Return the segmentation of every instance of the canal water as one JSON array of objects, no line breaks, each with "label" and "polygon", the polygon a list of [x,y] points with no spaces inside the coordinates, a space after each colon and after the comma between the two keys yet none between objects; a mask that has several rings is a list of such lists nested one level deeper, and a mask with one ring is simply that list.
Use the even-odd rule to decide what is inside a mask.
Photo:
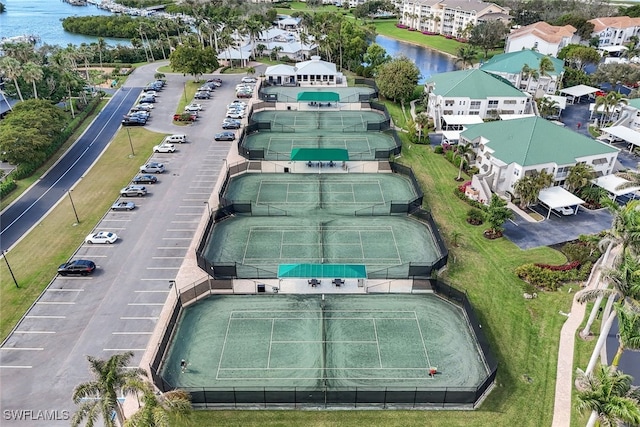
[{"label": "canal water", "polygon": [[[5,5],[5,13],[0,13],[0,38],[27,35],[35,35],[40,37],[40,45],[44,44],[64,46],[70,44],[79,45],[83,43],[94,43],[98,41],[98,37],[93,37],[66,32],[62,27],[61,19],[72,16],[105,15],[110,15],[110,12],[99,9],[93,5],[83,6],[73,6],[60,0],[1,0]],[[125,45],[130,45],[130,39],[104,38],[105,42],[113,47],[118,44]]]}]

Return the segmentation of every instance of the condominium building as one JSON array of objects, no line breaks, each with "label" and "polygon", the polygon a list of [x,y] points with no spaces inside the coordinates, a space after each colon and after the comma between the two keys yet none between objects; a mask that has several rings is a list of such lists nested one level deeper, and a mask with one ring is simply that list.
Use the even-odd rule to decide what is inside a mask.
[{"label": "condominium building", "polygon": [[594,24],[594,30],[592,35],[599,38],[598,48],[614,46],[621,46],[630,42],[632,36],[640,37],[640,18],[633,18],[626,16],[619,16],[615,17],[602,17],[593,19],[586,22]]}]

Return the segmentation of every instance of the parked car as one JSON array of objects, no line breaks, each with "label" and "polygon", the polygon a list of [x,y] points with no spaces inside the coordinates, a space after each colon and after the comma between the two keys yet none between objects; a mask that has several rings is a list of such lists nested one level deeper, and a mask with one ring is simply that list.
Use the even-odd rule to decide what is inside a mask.
[{"label": "parked car", "polygon": [[186,135],[182,134],[174,134],[168,136],[164,138],[163,143],[186,143],[187,139]]},{"label": "parked car", "polygon": [[146,90],[144,93],[144,97],[157,97],[159,95],[157,91],[153,90]]},{"label": "parked car", "polygon": [[154,162],[150,162],[140,167],[140,172],[145,173],[149,172],[150,173],[162,173],[165,171],[165,167],[162,163]]},{"label": "parked car", "polygon": [[184,108],[185,111],[194,112],[202,111],[202,104],[192,103],[187,105]]},{"label": "parked car", "polygon": [[243,77],[241,81],[243,83],[256,83],[257,80],[253,77]]},{"label": "parked car", "polygon": [[235,133],[233,132],[222,132],[217,134],[214,136],[215,141],[231,141],[235,140]]},{"label": "parked car", "polygon": [[173,153],[175,152],[175,148],[174,144],[168,143],[162,143],[153,147],[153,151],[157,153]]},{"label": "parked car", "polygon": [[240,91],[236,93],[236,96],[239,98],[251,98],[253,95],[253,93],[248,91]]},{"label": "parked car", "polygon": [[199,91],[194,95],[194,99],[210,99],[211,97],[210,93],[206,91]]},{"label": "parked car", "polygon": [[111,244],[115,242],[118,238],[118,237],[115,233],[106,231],[100,231],[95,233],[89,234],[85,239],[85,243],[92,244]]},{"label": "parked car", "polygon": [[193,113],[187,112],[186,113],[178,114],[174,114],[173,119],[175,121],[196,121],[198,116],[197,117],[197,113]]},{"label": "parked car", "polygon": [[226,121],[222,123],[222,129],[239,129],[241,126],[241,122],[237,121],[238,120],[234,120],[232,121]]},{"label": "parked car", "polygon": [[141,104],[151,103],[155,103],[156,101],[155,97],[147,96],[145,96],[139,99],[141,100],[137,101]]},{"label": "parked car", "polygon": [[131,111],[145,111],[150,113],[153,108],[153,105],[151,104],[139,104],[133,107],[132,107]]},{"label": "parked car", "polygon": [[242,119],[244,116],[244,114],[236,111],[230,110],[228,110],[226,116],[227,118],[238,119]]},{"label": "parked car", "polygon": [[160,79],[158,79],[154,81],[153,84],[160,85],[158,86],[164,87],[166,84],[166,80]]},{"label": "parked car", "polygon": [[243,101],[237,99],[233,101],[228,105],[240,105],[244,107],[248,106],[247,105],[247,103]]},{"label": "parked car", "polygon": [[78,260],[73,260],[59,266],[57,272],[62,276],[66,276],[72,274],[86,276],[94,272],[96,268],[96,266],[94,262],[90,260],[76,259]]},{"label": "parked car", "polygon": [[132,181],[135,184],[153,184],[157,182],[157,177],[153,175],[145,174],[139,174],[134,177]]},{"label": "parked car", "polygon": [[120,190],[120,195],[124,197],[128,197],[133,196],[142,197],[146,195],[147,193],[146,187],[139,185],[130,185]]},{"label": "parked car", "polygon": [[207,82],[208,83],[212,82],[216,82],[221,84],[222,83],[222,79],[220,78],[210,78],[212,79],[208,79]]},{"label": "parked car", "polygon": [[136,205],[132,202],[124,201],[117,201],[112,205],[111,209],[114,211],[127,210],[129,211],[134,209]]},{"label": "parked car", "polygon": [[203,85],[204,86],[200,86],[197,90],[199,92],[210,92],[214,90],[214,88],[209,86]]},{"label": "parked car", "polygon": [[121,123],[124,126],[144,126],[146,123],[146,119],[139,117],[132,117],[128,116],[122,120]]},{"label": "parked car", "polygon": [[573,209],[570,207],[561,207],[559,208],[553,209],[558,213],[565,216],[573,215],[575,213]]},{"label": "parked car", "polygon": [[127,115],[130,117],[135,117],[142,118],[146,120],[149,120],[150,117],[150,113],[146,111],[133,111],[133,110]]}]

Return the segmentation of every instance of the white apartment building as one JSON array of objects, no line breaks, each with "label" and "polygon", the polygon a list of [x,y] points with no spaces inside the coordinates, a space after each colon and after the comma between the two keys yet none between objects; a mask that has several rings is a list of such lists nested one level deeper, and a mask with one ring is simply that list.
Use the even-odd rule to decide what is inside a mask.
[{"label": "white apartment building", "polygon": [[578,44],[580,38],[576,34],[576,28],[570,25],[560,26],[554,26],[542,21],[513,30],[506,38],[505,53],[509,53],[524,50],[534,50],[544,55],[550,55],[557,57],[559,51],[564,47],[570,44]]},{"label": "white apartment building", "polygon": [[488,20],[501,20],[507,23],[510,19],[509,14],[510,9],[479,0],[403,0],[399,23],[418,31],[435,33],[455,37],[467,37],[471,28],[481,22]]},{"label": "white apartment building", "polygon": [[598,48],[614,46],[621,46],[630,42],[631,36],[640,36],[640,18],[631,18],[627,16],[619,16],[617,17],[601,17],[590,20],[587,22],[594,24],[594,30],[592,35],[599,38]]}]

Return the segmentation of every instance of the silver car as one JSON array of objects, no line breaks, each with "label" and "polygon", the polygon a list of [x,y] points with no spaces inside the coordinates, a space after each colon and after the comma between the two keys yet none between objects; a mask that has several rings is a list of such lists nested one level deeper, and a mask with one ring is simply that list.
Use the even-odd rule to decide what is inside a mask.
[{"label": "silver car", "polygon": [[162,163],[154,162],[150,162],[140,167],[140,172],[143,173],[162,173],[165,171],[165,167]]},{"label": "silver car", "polygon": [[124,197],[128,197],[133,196],[142,197],[146,195],[147,193],[146,187],[141,185],[130,185],[120,190],[120,195]]}]

